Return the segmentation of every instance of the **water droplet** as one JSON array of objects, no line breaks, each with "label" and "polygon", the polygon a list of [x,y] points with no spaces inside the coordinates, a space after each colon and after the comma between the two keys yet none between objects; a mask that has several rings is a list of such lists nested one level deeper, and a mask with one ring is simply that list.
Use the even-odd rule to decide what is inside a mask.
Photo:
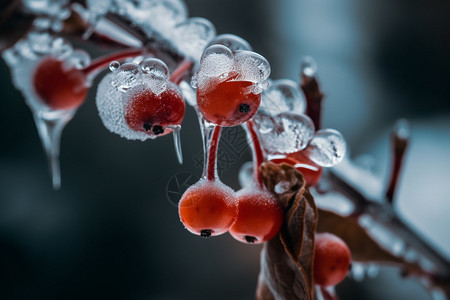
[{"label": "water droplet", "polygon": [[120,63],[117,61],[112,61],[111,63],[110,61],[109,67],[110,71],[115,72],[120,68]]},{"label": "water droplet", "polygon": [[301,63],[301,75],[303,75],[309,77],[313,77],[316,75],[317,71],[317,64],[315,60],[311,57],[309,56],[305,56],[307,57],[304,57]]},{"label": "water droplet", "polygon": [[168,79],[169,75],[169,69],[166,64],[162,61],[158,59],[154,58],[148,58],[146,59],[145,59],[139,64],[144,74],[149,75],[153,78],[161,80],[165,80]]},{"label": "water droplet", "polygon": [[308,147],[306,152],[309,158],[315,163],[320,166],[325,167],[331,167],[341,162],[345,155],[346,151],[346,143],[341,133],[335,130],[331,129],[324,129],[316,132],[314,137],[311,141]]},{"label": "water droplet", "polygon": [[125,63],[120,66],[120,67],[116,73],[115,72],[115,77],[113,81],[113,85],[118,88],[119,91],[124,92],[125,92],[133,86],[137,84],[141,70],[139,66],[137,64],[133,63]]}]

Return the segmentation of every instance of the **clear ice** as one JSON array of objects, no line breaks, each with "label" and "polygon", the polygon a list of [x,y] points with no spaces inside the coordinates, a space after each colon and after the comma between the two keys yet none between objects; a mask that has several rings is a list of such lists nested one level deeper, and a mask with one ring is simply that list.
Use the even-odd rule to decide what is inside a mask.
[{"label": "clear ice", "polygon": [[274,115],[285,112],[292,112],[298,114],[304,114],[306,109],[306,100],[302,92],[300,91],[297,83],[291,80],[287,79],[279,79],[281,80],[272,81],[269,86],[262,94],[262,98],[261,107],[265,109],[269,114]]},{"label": "clear ice", "polygon": [[259,133],[261,139],[261,143],[264,149],[268,154],[287,153],[292,153],[297,152],[306,148],[314,135],[314,125],[309,116],[285,112],[273,117],[269,114],[258,112],[254,119],[255,126]]},{"label": "clear ice", "polygon": [[331,167],[337,164],[342,161],[345,155],[346,151],[346,143],[341,133],[335,130],[331,129],[324,129],[317,131],[314,137],[311,141],[306,151],[309,158],[315,163],[320,166],[325,167]]}]

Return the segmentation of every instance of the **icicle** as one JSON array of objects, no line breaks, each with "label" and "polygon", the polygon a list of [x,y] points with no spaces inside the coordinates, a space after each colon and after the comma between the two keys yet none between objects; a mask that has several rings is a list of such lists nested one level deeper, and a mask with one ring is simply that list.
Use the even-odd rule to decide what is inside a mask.
[{"label": "icicle", "polygon": [[183,164],[183,159],[181,141],[181,136],[180,132],[181,130],[181,126],[179,125],[175,125],[177,126],[168,126],[169,129],[170,127],[173,131],[173,135],[175,150],[179,164]]},{"label": "icicle", "polygon": [[48,113],[44,113],[34,112],[34,117],[37,129],[47,156],[49,164],[53,187],[56,190],[60,188],[61,184],[61,179],[59,158],[60,148],[60,141],[62,132],[66,124],[71,120],[75,113],[75,110],[68,110],[64,111],[60,111]]}]

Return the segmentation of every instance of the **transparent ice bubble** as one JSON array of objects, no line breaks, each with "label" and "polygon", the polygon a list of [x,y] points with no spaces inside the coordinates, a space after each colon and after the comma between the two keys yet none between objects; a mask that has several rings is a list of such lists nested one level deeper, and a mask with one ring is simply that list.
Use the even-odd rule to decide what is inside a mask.
[{"label": "transparent ice bubble", "polygon": [[214,25],[209,21],[203,18],[191,18],[186,21],[176,25],[172,41],[175,46],[184,54],[198,62],[206,46],[214,37],[216,33]]},{"label": "transparent ice bubble", "polygon": [[145,133],[131,130],[127,124],[125,118],[126,94],[121,92],[110,83],[114,80],[116,75],[113,73],[109,73],[99,83],[96,96],[96,103],[100,118],[105,127],[111,132],[119,135],[124,138],[131,140],[139,140],[143,141],[152,138]]},{"label": "transparent ice bubble", "polygon": [[256,126],[257,131],[262,134],[266,134],[271,132],[275,129],[276,125],[276,121],[274,117],[262,107],[260,105],[260,107],[257,112],[253,118],[253,120]]},{"label": "transparent ice bubble", "polygon": [[109,68],[111,72],[115,72],[119,70],[118,69],[120,68],[120,63],[117,61],[111,61],[109,65]]},{"label": "transparent ice bubble", "polygon": [[140,66],[134,63],[129,62],[121,65],[117,71],[114,74],[115,77],[111,83],[121,92],[125,92],[139,82],[140,76],[142,72]]},{"label": "transparent ice bubble", "polygon": [[307,154],[310,159],[315,163],[320,166],[325,167],[331,167],[341,162],[345,155],[346,151],[346,143],[341,133],[335,130],[331,129],[324,129],[317,131],[314,137],[311,141],[307,149]]},{"label": "transparent ice bubble", "polygon": [[198,74],[199,77],[227,77],[233,66],[233,55],[230,49],[222,45],[214,45],[207,48],[204,52],[201,58],[201,65]]},{"label": "transparent ice bubble", "polygon": [[309,77],[313,77],[316,76],[317,72],[317,64],[315,60],[312,57],[308,56],[307,56],[302,59],[302,60],[300,68],[301,75]]},{"label": "transparent ice bubble", "polygon": [[225,46],[231,50],[231,51],[236,52],[234,51],[245,50],[252,51],[252,47],[251,46],[247,41],[240,37],[236,35],[232,34],[223,34],[216,36],[209,44],[209,46],[213,45],[218,44]]},{"label": "transparent ice bubble", "polygon": [[314,125],[312,121],[308,116],[291,113],[283,113],[278,115],[277,114],[275,127],[272,131],[265,133],[261,133],[261,138],[263,147],[269,154],[282,153],[293,153],[304,149],[314,136]]},{"label": "transparent ice bubble", "polygon": [[169,77],[169,69],[166,64],[162,61],[158,59],[154,58],[147,58],[142,61],[139,65],[141,68],[143,73],[147,75],[152,78],[163,80],[167,80]]},{"label": "transparent ice bubble", "polygon": [[293,112],[299,114],[304,114],[306,107],[306,101],[303,95],[300,91],[297,83],[291,80],[286,79],[282,79],[271,82],[270,86],[263,92],[262,97],[262,101],[261,106],[265,108],[270,114],[275,115],[279,113],[286,112]]},{"label": "transparent ice bubble", "polygon": [[70,69],[74,68],[78,69],[82,69],[90,65],[91,60],[90,56],[86,51],[78,49],[72,51],[70,55],[64,60],[64,66],[66,69]]},{"label": "transparent ice bubble", "polygon": [[269,77],[271,70],[269,62],[262,56],[254,52],[248,51],[239,51],[235,53],[235,58],[234,69],[240,74],[240,80],[255,82],[263,82]]}]

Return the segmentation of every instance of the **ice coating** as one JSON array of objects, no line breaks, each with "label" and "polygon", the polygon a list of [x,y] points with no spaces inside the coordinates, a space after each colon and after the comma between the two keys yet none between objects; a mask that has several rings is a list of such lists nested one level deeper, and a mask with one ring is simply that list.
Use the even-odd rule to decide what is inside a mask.
[{"label": "ice coating", "polygon": [[286,113],[278,114],[275,118],[265,114],[258,113],[254,118],[256,127],[260,135],[262,146],[269,154],[284,153],[293,153],[305,149],[313,137],[315,129],[312,120],[308,117],[309,116],[291,113]]},{"label": "ice coating", "polygon": [[131,130],[127,124],[125,118],[125,114],[126,98],[123,92],[119,91],[116,87],[113,86],[112,82],[115,78],[115,74],[111,73],[105,76],[100,82],[97,89],[96,103],[99,115],[105,127],[110,131],[119,135],[124,138],[131,140],[139,140],[143,141],[151,138],[148,134],[141,132]]},{"label": "ice coating", "polygon": [[247,41],[240,37],[236,35],[232,34],[220,34],[222,35],[217,35],[209,44],[208,46],[215,45],[219,44],[220,45],[226,46],[228,48],[233,52],[235,52],[241,50],[245,50],[252,51],[252,47],[251,46]]},{"label": "ice coating", "polygon": [[[166,134],[172,131],[175,133],[174,140],[179,161],[182,161],[181,154],[179,132],[180,128],[179,123],[171,123],[167,124],[161,123],[144,124],[145,131],[137,122],[141,121],[140,117],[158,118],[153,114],[158,113],[158,109],[152,109],[150,105],[145,101],[157,101],[157,105],[161,105],[167,101],[172,101],[173,97],[177,97],[181,102],[182,107],[178,107],[184,112],[184,106],[179,88],[169,81],[169,71],[166,65],[161,60],[153,58],[146,58],[139,65],[133,62],[121,64],[115,61],[110,64],[110,68],[112,72],[103,78],[100,83],[97,91],[96,102],[100,117],[103,123],[108,130],[130,140],[139,140],[143,141],[149,138],[155,138],[159,135]],[[165,114],[167,109],[162,106],[159,112]],[[168,116],[167,122],[171,122],[175,116]],[[168,94],[157,97],[163,92]]]},{"label": "ice coating", "polygon": [[[18,41],[13,47],[6,50],[1,54],[11,70],[12,80],[15,87],[22,92],[26,102],[33,111],[45,113],[55,111],[48,106],[37,94],[34,88],[33,79],[36,67],[44,58],[53,57],[59,60],[63,60],[65,69],[77,68],[82,66],[80,63],[79,54],[83,52],[83,64],[90,62],[90,57],[85,51],[79,50],[74,50],[69,42],[62,38],[58,37],[56,38],[48,33],[39,30],[30,32],[25,39]],[[86,82],[87,86],[90,83]]]},{"label": "ice coating", "polygon": [[236,75],[233,81],[246,81],[256,83],[246,92],[249,93],[259,94],[266,85],[266,81],[270,74],[270,66],[267,60],[259,54],[249,51],[239,51],[233,54],[231,50],[225,46],[221,45],[212,45],[205,50],[201,58],[200,67],[196,74],[193,77],[191,84],[194,88],[208,89],[212,79],[216,84],[227,79],[231,73]]},{"label": "ice coating", "polygon": [[216,31],[214,26],[211,22],[206,19],[202,18],[191,18],[175,26],[173,34],[170,39],[175,47],[182,53],[186,56],[191,58],[195,61],[198,61],[209,42],[213,39],[216,34]]},{"label": "ice coating", "polygon": [[341,133],[335,130],[331,129],[323,129],[318,131],[317,131],[314,137],[311,141],[306,151],[309,159],[318,165],[324,167],[331,167],[337,164],[342,161],[345,155],[346,151],[346,143]]},{"label": "ice coating", "polygon": [[136,1],[122,0],[118,0],[117,5],[120,13],[126,16],[134,23],[141,26],[150,36],[152,31],[156,31],[169,38],[172,36],[175,26],[187,19],[187,8],[182,0],[140,0]]},{"label": "ice coating", "polygon": [[306,101],[303,95],[300,91],[297,83],[291,80],[287,79],[282,79],[271,82],[269,86],[262,94],[262,100],[261,107],[265,109],[269,114],[274,115],[285,112],[293,112],[299,114],[304,114],[306,109]]}]

